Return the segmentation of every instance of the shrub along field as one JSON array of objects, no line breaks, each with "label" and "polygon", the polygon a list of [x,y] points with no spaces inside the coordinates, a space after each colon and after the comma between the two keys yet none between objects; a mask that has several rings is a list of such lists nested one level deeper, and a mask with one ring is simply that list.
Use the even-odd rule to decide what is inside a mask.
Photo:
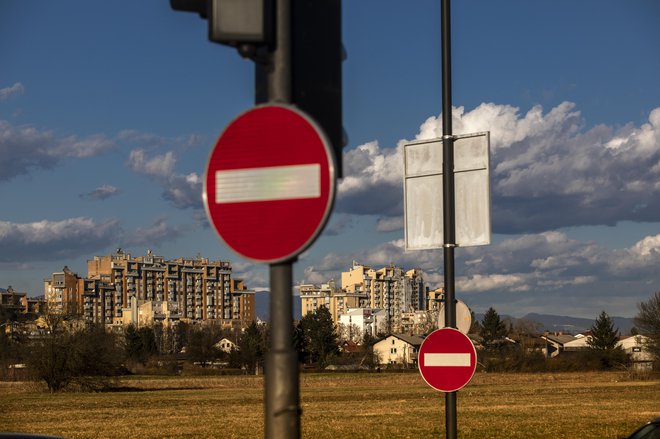
[{"label": "shrub along field", "polygon": [[[118,390],[101,393],[49,393],[35,383],[0,382],[0,431],[28,432],[74,438],[263,438],[263,377],[249,376],[177,377],[135,376],[122,379]],[[640,424],[660,415],[660,377],[633,381],[619,372],[519,374],[477,373],[469,385],[458,392],[458,431],[461,438],[622,438]],[[384,373],[301,374],[302,434],[303,438],[409,438],[444,437],[444,395],[429,388],[418,373]]]}]

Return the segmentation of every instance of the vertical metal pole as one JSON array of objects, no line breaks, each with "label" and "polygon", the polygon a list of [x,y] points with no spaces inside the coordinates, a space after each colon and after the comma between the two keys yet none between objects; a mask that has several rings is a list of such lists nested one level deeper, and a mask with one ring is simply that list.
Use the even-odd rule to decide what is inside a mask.
[{"label": "vertical metal pole", "polygon": [[[454,269],[454,250],[456,246],[455,231],[455,202],[454,179],[454,154],[452,128],[452,94],[451,71],[451,40],[450,17],[450,0],[441,0],[442,52],[443,130],[443,203],[444,273],[445,323],[447,327],[456,328],[455,274]],[[447,392],[445,397],[446,439],[457,439],[457,392]]]},{"label": "vertical metal pole", "polygon": [[270,348],[266,355],[265,406],[265,438],[278,439],[300,438],[299,376],[297,356],[293,344],[292,307],[293,303],[292,286],[292,269],[293,261],[287,261],[282,263],[270,265],[270,311],[271,321]]},{"label": "vertical metal pole", "polygon": [[[264,393],[265,429],[265,438],[280,439],[300,438],[299,374],[297,356],[293,344],[293,265],[295,258],[284,262],[270,265],[270,346],[266,356]],[[272,55],[271,64],[268,69],[268,98],[269,102],[290,103],[292,94],[291,65],[291,0],[276,0],[276,47]]]}]

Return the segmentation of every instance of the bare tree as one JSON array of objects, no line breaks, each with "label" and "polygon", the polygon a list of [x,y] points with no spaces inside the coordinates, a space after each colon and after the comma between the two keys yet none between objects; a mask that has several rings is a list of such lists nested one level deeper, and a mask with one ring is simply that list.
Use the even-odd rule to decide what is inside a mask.
[{"label": "bare tree", "polygon": [[639,312],[635,318],[635,323],[640,333],[649,338],[646,347],[649,352],[653,354],[657,361],[660,360],[660,292],[657,292],[650,297],[648,301],[638,304],[638,308]]}]

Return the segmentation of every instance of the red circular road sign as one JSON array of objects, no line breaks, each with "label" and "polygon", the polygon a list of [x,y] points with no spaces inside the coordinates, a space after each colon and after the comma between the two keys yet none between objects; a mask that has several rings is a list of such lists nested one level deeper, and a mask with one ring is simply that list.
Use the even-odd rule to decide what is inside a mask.
[{"label": "red circular road sign", "polygon": [[262,105],[243,113],[227,126],[219,138],[210,156],[205,178],[204,201],[209,218],[222,240],[237,253],[253,261],[271,263],[285,261],[298,255],[310,245],[322,230],[330,214],[335,194],[335,174],[334,159],[326,136],[317,124],[307,115],[291,106],[277,105]]},{"label": "red circular road sign", "polygon": [[418,356],[418,363],[420,372],[425,381],[434,389],[444,392],[451,392],[459,390],[470,381],[476,369],[477,356],[474,346],[468,337],[456,329],[452,328],[441,328],[429,334],[421,345]]}]

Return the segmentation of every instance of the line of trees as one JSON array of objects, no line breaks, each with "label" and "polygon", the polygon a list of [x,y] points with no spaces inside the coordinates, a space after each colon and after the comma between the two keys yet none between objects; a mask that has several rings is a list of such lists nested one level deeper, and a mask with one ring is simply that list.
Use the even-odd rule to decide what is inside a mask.
[{"label": "line of trees", "polygon": [[[46,314],[43,319],[45,326],[40,336],[29,336],[20,331],[0,331],[0,380],[9,366],[24,363],[34,378],[44,382],[52,393],[73,385],[81,389],[99,391],[115,385],[118,375],[132,372],[143,373],[151,368],[160,373],[179,373],[183,360],[191,368],[206,370],[219,365],[237,373],[256,374],[263,370],[269,335],[269,326],[252,322],[246,329],[232,331],[211,325],[190,325],[183,323],[167,327],[159,325],[137,328],[129,325],[122,333],[108,332],[103,326],[85,325],[81,320],[58,314]],[[478,334],[483,348],[479,355],[479,363],[486,371],[521,371],[615,369],[627,365],[628,357],[617,345],[619,332],[606,312],[602,312],[591,327],[588,348],[580,352],[566,352],[548,361],[538,347],[538,325],[524,321],[507,322],[491,307],[480,321],[473,324],[472,332]],[[351,357],[340,357],[339,344],[341,340],[327,308],[323,307],[308,314],[295,326],[292,343],[298,353],[300,364],[321,370],[330,364],[348,363],[373,368],[380,366],[373,347],[378,339],[366,333],[362,338],[359,351]],[[648,301],[639,304],[639,312],[635,319],[636,331],[649,337],[645,349],[660,359],[660,292],[656,292]],[[231,340],[237,346],[228,352],[218,349],[217,342],[224,338]],[[0,322],[5,326],[16,322]]]}]

